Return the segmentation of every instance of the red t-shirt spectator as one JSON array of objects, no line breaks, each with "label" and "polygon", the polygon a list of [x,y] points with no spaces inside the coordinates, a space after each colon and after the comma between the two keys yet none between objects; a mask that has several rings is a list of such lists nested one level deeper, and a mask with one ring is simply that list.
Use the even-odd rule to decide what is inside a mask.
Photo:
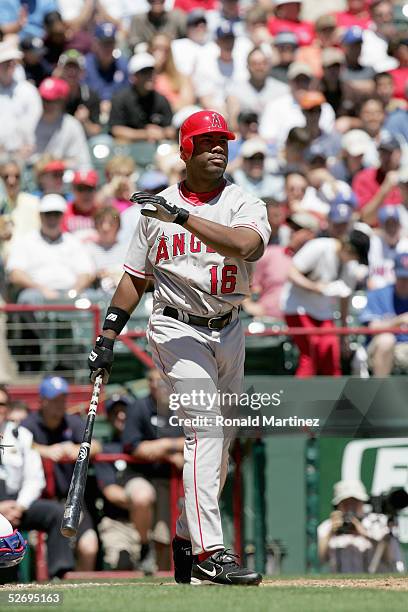
[{"label": "red t-shirt spectator", "polygon": [[354,14],[348,11],[343,11],[335,13],[337,27],[346,29],[354,26],[358,26],[363,29],[369,29],[373,22],[368,11],[364,11],[358,14]]},{"label": "red t-shirt spectator", "polygon": [[257,262],[252,283],[253,288],[260,293],[258,301],[263,307],[265,315],[283,320],[284,315],[281,309],[281,297],[283,288],[288,279],[288,274],[291,263],[291,257],[287,255],[285,249],[279,245],[268,245],[261,259]]},{"label": "red t-shirt spectator", "polygon": [[312,23],[304,21],[299,22],[271,17],[268,21],[268,28],[271,34],[275,36],[281,32],[292,32],[297,36],[300,46],[310,45],[313,41],[315,37],[314,25]]},{"label": "red t-shirt spectator", "polygon": [[[355,176],[352,183],[352,188],[357,198],[359,210],[360,209],[364,208],[375,195],[380,188],[381,184],[385,177],[378,168],[367,168],[358,172]],[[384,205],[396,205],[402,203],[402,195],[400,189],[396,186],[389,191],[384,201]]]},{"label": "red t-shirt spectator", "polygon": [[406,100],[407,99],[408,85],[408,67],[400,67],[390,71],[391,76],[392,75],[394,86],[394,97]]},{"label": "red t-shirt spectator", "polygon": [[71,202],[67,204],[67,209],[63,217],[63,223],[62,228],[64,232],[70,232],[74,233],[79,232],[85,230],[92,230],[94,227],[94,215],[96,211],[96,207],[92,208],[88,213],[78,212],[75,208],[75,202]]},{"label": "red t-shirt spectator", "polygon": [[178,9],[188,13],[196,9],[200,9],[204,11],[209,11],[216,10],[218,6],[218,0],[175,0],[174,5],[174,9]]}]

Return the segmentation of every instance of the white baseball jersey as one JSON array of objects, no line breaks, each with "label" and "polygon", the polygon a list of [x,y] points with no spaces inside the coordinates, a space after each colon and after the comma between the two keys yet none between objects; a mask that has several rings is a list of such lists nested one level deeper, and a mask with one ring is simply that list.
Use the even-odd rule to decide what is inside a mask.
[{"label": "white baseball jersey", "polygon": [[[168,223],[142,216],[135,231],[125,262],[124,268],[130,274],[142,278],[155,278],[154,302],[156,307],[167,305],[175,307],[196,315],[208,316],[220,315],[238,306],[249,293],[252,272],[254,264],[241,259],[222,256],[196,238],[193,234],[178,224]],[[258,232],[265,247],[269,242],[270,232],[265,203],[255,197],[244,192],[238,186],[226,181],[223,189],[209,201],[196,203],[189,196],[182,184],[173,185],[160,193],[170,203],[186,209],[193,215],[197,215],[228,227],[246,227]]]}]

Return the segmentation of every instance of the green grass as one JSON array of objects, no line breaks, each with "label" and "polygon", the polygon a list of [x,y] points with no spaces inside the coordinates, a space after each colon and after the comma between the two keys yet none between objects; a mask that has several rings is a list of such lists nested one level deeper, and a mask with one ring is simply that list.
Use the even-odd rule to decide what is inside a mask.
[{"label": "green grass", "polygon": [[407,610],[408,593],[370,588],[266,586],[260,588],[230,587],[202,587],[176,586],[157,579],[146,585],[146,579],[142,579],[139,585],[137,580],[117,585],[108,586],[104,584],[92,586],[77,586],[71,589],[56,586],[44,589],[43,593],[58,592],[63,593],[63,606],[1,606],[4,611],[21,609],[69,612],[300,612],[401,612]]}]

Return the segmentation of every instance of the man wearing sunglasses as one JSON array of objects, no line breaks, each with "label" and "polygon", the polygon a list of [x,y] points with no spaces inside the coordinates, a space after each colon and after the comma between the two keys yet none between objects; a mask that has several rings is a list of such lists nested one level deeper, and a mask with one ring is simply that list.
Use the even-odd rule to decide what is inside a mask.
[{"label": "man wearing sunglasses", "polygon": [[68,203],[63,219],[63,231],[74,233],[81,239],[85,237],[85,234],[89,235],[90,231],[92,232],[95,226],[94,222],[94,218],[97,208],[95,197],[98,180],[98,173],[92,169],[86,172],[79,171],[75,172],[72,185],[74,200]]},{"label": "man wearing sunglasses", "polygon": [[175,139],[175,129],[171,126],[172,118],[172,112],[168,99],[155,91],[154,74],[155,61],[152,55],[141,51],[131,58],[128,66],[130,87],[124,89],[113,97],[111,113],[109,122],[112,136],[126,142],[148,141],[154,143],[164,139]]}]

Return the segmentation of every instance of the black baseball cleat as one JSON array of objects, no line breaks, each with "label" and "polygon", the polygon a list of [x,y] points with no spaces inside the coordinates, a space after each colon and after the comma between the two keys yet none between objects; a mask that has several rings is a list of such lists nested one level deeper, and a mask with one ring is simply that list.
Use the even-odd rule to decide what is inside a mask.
[{"label": "black baseball cleat", "polygon": [[258,585],[262,580],[261,574],[249,569],[240,567],[236,560],[239,556],[228,552],[228,550],[222,550],[215,553],[204,561],[193,564],[191,580],[192,585],[206,584],[225,585],[237,585],[254,586]]},{"label": "black baseball cleat", "polygon": [[190,541],[175,537],[172,541],[172,545],[174,568],[175,582],[183,584],[190,584],[191,580],[191,574],[193,562],[197,562],[197,557],[192,555],[192,546]]}]

